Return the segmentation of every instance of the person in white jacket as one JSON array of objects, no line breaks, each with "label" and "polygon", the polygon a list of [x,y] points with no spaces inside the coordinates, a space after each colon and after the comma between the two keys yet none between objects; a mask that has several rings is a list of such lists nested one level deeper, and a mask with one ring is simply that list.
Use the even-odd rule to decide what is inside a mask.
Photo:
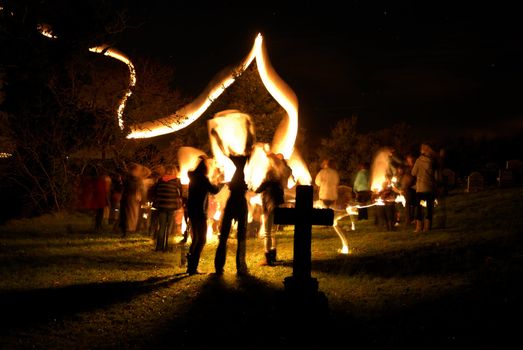
[{"label": "person in white jacket", "polygon": [[319,199],[323,202],[324,206],[328,208],[332,206],[338,197],[338,186],[340,181],[338,172],[334,167],[332,160],[325,159],[322,163],[322,169],[318,173],[315,179],[315,183],[319,190]]}]

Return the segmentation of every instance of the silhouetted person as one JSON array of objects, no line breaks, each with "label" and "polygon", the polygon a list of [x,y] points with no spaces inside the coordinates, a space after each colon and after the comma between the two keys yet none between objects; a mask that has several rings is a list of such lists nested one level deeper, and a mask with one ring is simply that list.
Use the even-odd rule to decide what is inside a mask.
[{"label": "silhouetted person", "polygon": [[209,193],[215,194],[219,192],[221,187],[212,184],[207,176],[208,170],[205,159],[200,156],[200,160],[196,168],[192,171],[188,172],[189,180],[187,205],[187,209],[192,232],[192,239],[187,258],[188,267],[186,272],[191,275],[198,274],[197,270],[201,253],[206,243],[207,225],[207,213],[208,197]]},{"label": "silhouetted person", "polygon": [[[359,206],[363,206],[367,205],[371,199],[370,183],[369,162],[359,164],[357,173],[354,181],[353,190],[356,194],[356,200]],[[358,220],[368,220],[368,210],[365,206],[361,208],[358,208]]]},{"label": "silhouetted person", "polygon": [[403,176],[399,179],[400,183],[400,187],[405,199],[405,207],[404,211],[405,215],[405,225],[408,226],[412,224],[415,218],[416,196],[416,191],[415,186],[416,178],[412,174],[412,169],[414,165],[415,159],[412,155],[407,155],[405,161],[405,170]]},{"label": "silhouetted person", "polygon": [[[436,189],[435,166],[435,154],[431,147],[426,144],[421,144],[420,155],[416,160],[412,169],[411,174],[416,177],[416,210],[415,214],[416,218],[416,225],[415,232],[425,232],[431,229],[435,196]],[[425,201],[425,206],[421,205],[421,201]]]},{"label": "silhouetted person", "polygon": [[173,166],[166,166],[164,175],[160,177],[153,190],[154,205],[158,212],[158,229],[156,235],[156,251],[167,251],[168,249],[169,233],[171,230],[173,223],[174,212],[182,207],[181,191],[182,190],[180,181],[177,176],[177,169]]},{"label": "silhouetted person", "polygon": [[240,275],[248,273],[245,256],[246,252],[246,239],[247,225],[248,207],[245,195],[247,188],[244,177],[244,168],[249,157],[244,154],[239,156],[229,156],[236,167],[235,173],[229,183],[230,195],[226,203],[223,216],[218,245],[215,258],[215,269],[217,274],[223,274],[223,271],[226,259],[226,254],[227,242],[231,228],[233,218],[237,223],[237,240],[236,263],[237,273]]},{"label": "silhouetted person", "polygon": [[265,265],[273,266],[276,261],[276,238],[272,231],[274,219],[274,208],[284,203],[284,187],[282,179],[277,174],[276,170],[270,169],[267,173],[266,177],[262,183],[255,192],[257,193],[261,193],[262,199],[263,222],[264,234]]},{"label": "silhouetted person", "polygon": [[131,163],[128,168],[128,172],[123,179],[123,189],[120,208],[120,228],[123,238],[128,234],[136,231],[139,219],[140,205],[143,197],[145,197],[141,166],[135,163]]}]

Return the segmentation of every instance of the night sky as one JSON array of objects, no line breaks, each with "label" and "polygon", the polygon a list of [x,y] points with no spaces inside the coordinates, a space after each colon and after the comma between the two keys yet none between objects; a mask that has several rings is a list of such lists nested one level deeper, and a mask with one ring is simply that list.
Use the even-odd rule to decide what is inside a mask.
[{"label": "night sky", "polygon": [[130,9],[131,23],[137,25],[120,36],[115,44],[130,56],[147,55],[173,65],[176,70],[176,86],[188,94],[197,95],[219,70],[237,62],[248,53],[257,32],[263,32],[274,68],[295,91],[299,99],[302,123],[309,129],[326,134],[338,119],[358,114],[361,131],[373,130],[403,121],[428,134],[476,134],[480,131],[499,134],[523,129],[523,27],[518,6],[493,2],[420,1],[360,1],[273,2],[269,1],[246,2],[243,8],[236,2],[219,1],[212,3],[192,1],[147,1]]}]

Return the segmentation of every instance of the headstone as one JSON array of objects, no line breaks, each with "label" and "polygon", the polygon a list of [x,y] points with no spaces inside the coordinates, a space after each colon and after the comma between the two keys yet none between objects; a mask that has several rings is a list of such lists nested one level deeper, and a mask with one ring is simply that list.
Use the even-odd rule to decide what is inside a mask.
[{"label": "headstone", "polygon": [[442,175],[446,182],[449,188],[454,188],[456,185],[456,176],[454,171],[448,168],[444,168],[442,172]]},{"label": "headstone", "polygon": [[331,209],[317,209],[313,208],[313,186],[300,185],[296,187],[296,200],[294,208],[285,208],[279,207],[275,209],[274,216],[274,224],[295,225],[294,239],[293,275],[284,279],[285,289],[293,294],[313,294],[318,292],[318,284],[317,280],[311,277],[311,245],[312,225],[332,225],[334,218],[334,211]]},{"label": "headstone", "polygon": [[468,176],[467,185],[467,192],[472,193],[482,191],[484,188],[484,179],[482,174],[478,172],[473,172]]},{"label": "headstone", "polygon": [[499,187],[506,188],[504,187],[509,187],[514,185],[514,174],[512,170],[500,169],[499,172],[498,181]]},{"label": "headstone", "polygon": [[513,159],[506,162],[506,170],[508,170],[512,171],[513,175],[513,179],[515,183],[522,183],[523,181],[523,161],[517,159]]},{"label": "headstone", "polygon": [[484,177],[484,181],[486,185],[493,185],[497,184],[498,180],[499,172],[500,168],[498,164],[494,162],[488,162],[490,163],[486,163],[481,173]]}]

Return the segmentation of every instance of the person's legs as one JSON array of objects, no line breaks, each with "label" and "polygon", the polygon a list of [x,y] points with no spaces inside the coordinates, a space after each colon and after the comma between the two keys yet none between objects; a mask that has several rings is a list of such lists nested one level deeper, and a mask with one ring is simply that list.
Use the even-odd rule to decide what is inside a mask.
[{"label": "person's legs", "polygon": [[246,243],[247,223],[247,219],[248,211],[247,204],[246,200],[241,201],[243,202],[238,203],[236,220],[238,224],[237,229],[237,246],[236,263],[237,273],[242,274],[247,273],[246,254]]},{"label": "person's legs", "polygon": [[220,274],[224,272],[223,271],[226,259],[227,242],[231,228],[232,221],[233,217],[232,209],[228,201],[224,211],[224,212],[221,226],[218,245],[216,252],[214,264],[216,273]]},{"label": "person's legs", "polygon": [[385,215],[386,227],[388,231],[392,231],[394,226],[395,220],[395,203],[387,203],[385,206]]},{"label": "person's legs", "polygon": [[158,213],[158,224],[159,222],[158,229],[156,235],[156,251],[163,251],[164,249],[164,245],[167,226],[167,212],[163,210],[159,210]]},{"label": "person's legs", "polygon": [[103,220],[104,208],[98,208],[96,209],[95,210],[95,231],[101,231],[103,227]]},{"label": "person's legs", "polygon": [[421,232],[423,228],[422,219],[423,221],[423,207],[421,206],[422,194],[420,193],[416,193],[414,206],[415,204],[415,215],[416,227],[414,232]]},{"label": "person's legs", "polygon": [[167,210],[166,213],[165,231],[164,235],[163,250],[166,251],[168,250],[169,237],[174,223],[174,211],[172,210]]},{"label": "person's legs", "polygon": [[191,220],[193,223],[193,239],[191,243],[190,252],[190,257],[188,267],[188,273],[191,274],[197,273],[197,269],[198,267],[201,254],[206,243],[206,217]]},{"label": "person's legs", "polygon": [[424,223],[423,231],[430,231],[432,227],[433,212],[434,206],[435,197],[434,194],[430,193],[426,193],[425,195],[426,207],[426,213]]}]

